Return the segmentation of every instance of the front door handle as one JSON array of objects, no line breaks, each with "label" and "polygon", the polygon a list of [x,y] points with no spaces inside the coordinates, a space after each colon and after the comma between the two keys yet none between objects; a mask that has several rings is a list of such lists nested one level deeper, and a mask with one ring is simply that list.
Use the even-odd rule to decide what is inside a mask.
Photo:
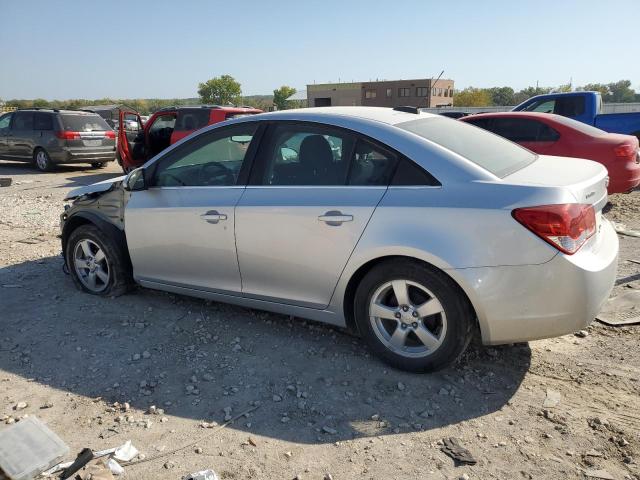
[{"label": "front door handle", "polygon": [[228,215],[219,213],[217,210],[211,210],[199,216],[208,223],[215,224],[216,224],[220,221],[222,221],[227,220],[227,216]]},{"label": "front door handle", "polygon": [[338,226],[345,222],[353,221],[353,215],[345,214],[339,211],[329,211],[324,214],[318,217],[318,220],[322,221],[331,226]]}]

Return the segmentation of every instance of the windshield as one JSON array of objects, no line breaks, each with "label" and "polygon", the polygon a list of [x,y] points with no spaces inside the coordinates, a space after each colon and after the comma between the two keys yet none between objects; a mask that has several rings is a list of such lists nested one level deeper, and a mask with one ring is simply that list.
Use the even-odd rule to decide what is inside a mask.
[{"label": "windshield", "polygon": [[64,129],[67,131],[82,132],[103,131],[111,130],[111,127],[107,124],[103,118],[96,114],[62,114],[61,117]]},{"label": "windshield", "polygon": [[518,145],[480,128],[455,120],[439,117],[431,117],[397,124],[398,127],[418,135],[460,155],[499,177],[503,177],[521,169],[535,160],[536,155]]}]

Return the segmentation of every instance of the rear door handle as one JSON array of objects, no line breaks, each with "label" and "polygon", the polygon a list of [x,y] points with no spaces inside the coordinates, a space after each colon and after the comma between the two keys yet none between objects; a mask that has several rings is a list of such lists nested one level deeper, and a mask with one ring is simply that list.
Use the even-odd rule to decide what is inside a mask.
[{"label": "rear door handle", "polygon": [[222,221],[227,220],[227,216],[228,215],[219,213],[217,210],[211,210],[199,216],[208,223],[215,224],[216,224],[220,221]]},{"label": "rear door handle", "polygon": [[322,221],[331,226],[338,226],[345,222],[353,221],[353,215],[348,214],[344,214],[339,211],[329,211],[324,214],[318,217],[318,220]]}]

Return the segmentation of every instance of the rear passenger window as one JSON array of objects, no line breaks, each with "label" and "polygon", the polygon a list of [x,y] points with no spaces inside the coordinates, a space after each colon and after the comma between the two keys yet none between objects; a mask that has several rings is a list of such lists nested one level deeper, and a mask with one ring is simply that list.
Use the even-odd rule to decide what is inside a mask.
[{"label": "rear passenger window", "polygon": [[200,129],[208,125],[210,116],[210,109],[185,109],[178,111],[178,117],[174,127],[175,131],[191,131]]},{"label": "rear passenger window", "polygon": [[392,181],[390,185],[399,186],[441,186],[440,182],[414,162],[405,158],[400,160]]},{"label": "rear passenger window", "polygon": [[33,126],[34,126],[33,122],[34,118],[33,112],[16,112],[12,127],[13,130],[33,130]]},{"label": "rear passenger window", "polygon": [[53,126],[52,115],[48,113],[36,112],[34,119],[35,130],[53,130]]},{"label": "rear passenger window", "polygon": [[493,124],[490,130],[503,137],[515,142],[525,142],[552,141],[557,139],[559,135],[552,129],[545,124],[536,120],[520,118],[495,118]]},{"label": "rear passenger window", "polygon": [[350,171],[348,185],[371,186],[388,186],[396,162],[396,157],[393,153],[386,152],[367,141],[359,139],[357,142]]}]

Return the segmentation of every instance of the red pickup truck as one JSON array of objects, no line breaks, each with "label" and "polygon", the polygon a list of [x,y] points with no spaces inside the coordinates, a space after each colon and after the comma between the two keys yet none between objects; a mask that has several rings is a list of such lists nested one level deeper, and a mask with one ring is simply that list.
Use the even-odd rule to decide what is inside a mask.
[{"label": "red pickup truck", "polygon": [[141,165],[160,152],[193,132],[209,125],[241,116],[262,113],[262,110],[248,107],[220,106],[203,105],[197,106],[166,107],[156,112],[143,124],[139,114],[135,110],[120,109],[118,131],[117,159],[125,174]]}]

